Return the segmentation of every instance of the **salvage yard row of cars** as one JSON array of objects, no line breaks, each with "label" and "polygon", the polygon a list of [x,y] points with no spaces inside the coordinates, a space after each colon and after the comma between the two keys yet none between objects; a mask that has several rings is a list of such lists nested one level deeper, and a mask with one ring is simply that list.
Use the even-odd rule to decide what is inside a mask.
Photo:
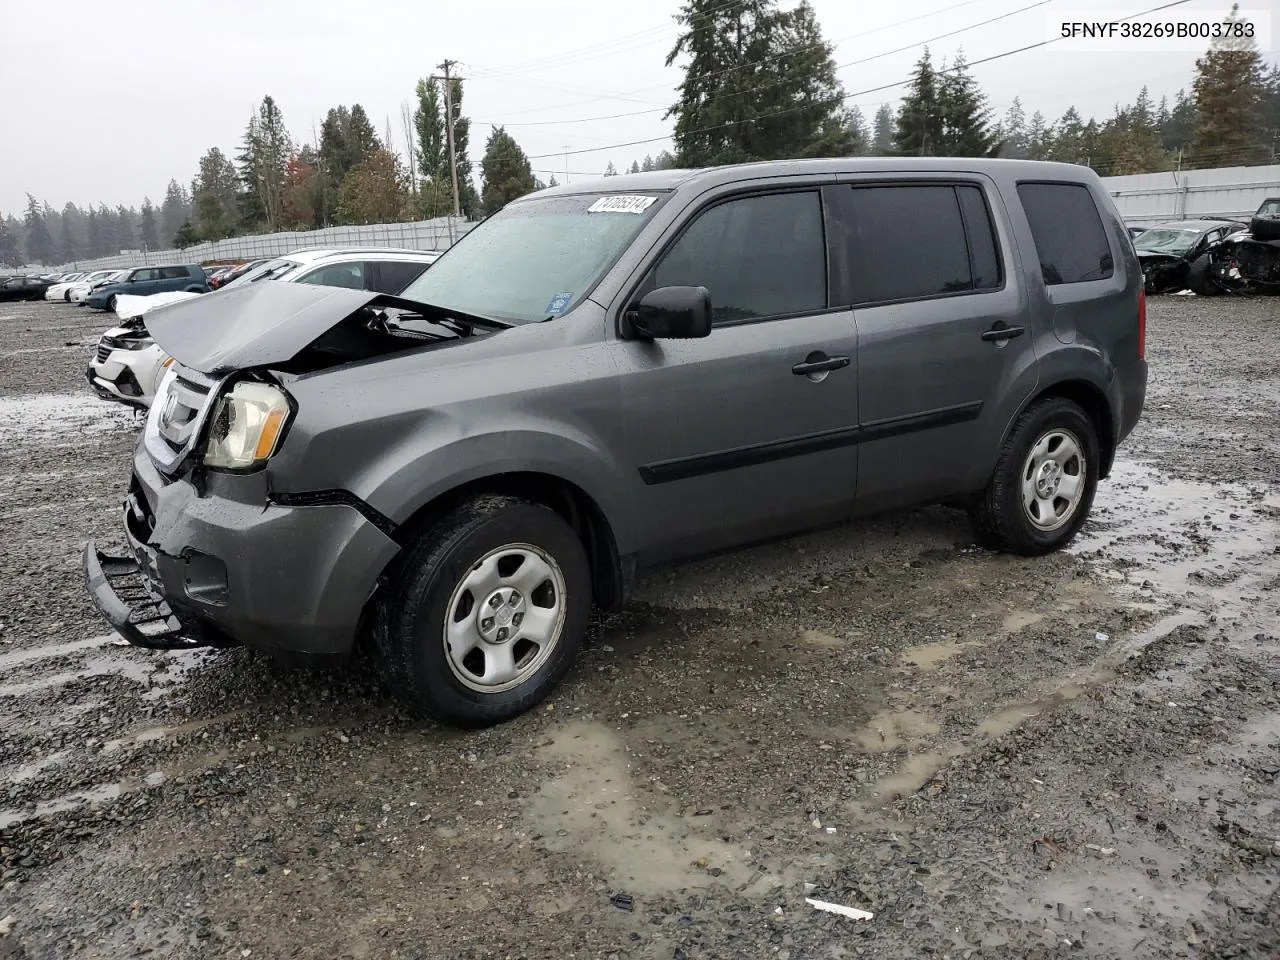
[{"label": "salvage yard row of cars", "polygon": [[1210,296],[1226,293],[1280,295],[1280,198],[1268,198],[1257,210],[1249,223],[1210,217],[1200,219],[1162,223],[1137,234],[1134,238],[1148,293],[1174,293],[1186,290],[1201,296]]}]

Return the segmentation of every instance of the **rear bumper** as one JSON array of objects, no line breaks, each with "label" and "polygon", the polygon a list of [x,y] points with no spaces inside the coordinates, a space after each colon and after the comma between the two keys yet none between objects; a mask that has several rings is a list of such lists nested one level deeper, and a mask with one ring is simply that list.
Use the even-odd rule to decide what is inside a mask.
[{"label": "rear bumper", "polygon": [[[237,643],[268,652],[324,662],[350,653],[367,603],[384,569],[398,551],[398,545],[354,508],[340,504],[289,507],[268,503],[266,478],[261,475],[212,475],[200,491],[185,479],[165,483],[140,446],[137,454],[131,492],[124,505],[124,534],[130,554],[123,558],[105,557],[91,544],[86,547],[83,562],[89,592],[103,616],[130,641],[147,647],[128,626],[157,613],[154,601],[162,601],[173,621],[161,620],[138,629],[166,630],[166,638],[180,640],[179,646]],[[130,561],[144,582],[142,592],[122,593],[113,587],[113,573],[126,580]]]},{"label": "rear bumper", "polygon": [[1120,390],[1120,414],[1117,425],[1117,444],[1125,439],[1134,430],[1140,419],[1144,407],[1148,376],[1148,363],[1144,360],[1136,360],[1119,373],[1118,379]]}]

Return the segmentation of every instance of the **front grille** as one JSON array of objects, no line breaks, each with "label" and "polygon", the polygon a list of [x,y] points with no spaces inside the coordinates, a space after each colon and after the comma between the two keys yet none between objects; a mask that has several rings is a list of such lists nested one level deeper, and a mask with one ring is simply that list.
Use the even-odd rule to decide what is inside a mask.
[{"label": "front grille", "polygon": [[99,343],[96,352],[96,358],[99,363],[103,363],[107,361],[111,352],[111,347],[109,346],[104,341]]},{"label": "front grille", "polygon": [[221,382],[195,371],[175,365],[166,376],[152,404],[144,434],[144,441],[151,458],[162,472],[170,472],[176,469],[198,441],[200,432]]}]

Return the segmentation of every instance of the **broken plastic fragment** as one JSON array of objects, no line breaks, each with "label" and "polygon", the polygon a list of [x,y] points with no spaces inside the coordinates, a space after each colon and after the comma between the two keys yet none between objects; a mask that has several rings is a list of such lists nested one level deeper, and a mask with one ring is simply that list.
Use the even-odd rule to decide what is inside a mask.
[{"label": "broken plastic fragment", "polygon": [[873,919],[873,913],[855,908],[806,897],[806,903],[819,910],[855,920],[865,921]]}]

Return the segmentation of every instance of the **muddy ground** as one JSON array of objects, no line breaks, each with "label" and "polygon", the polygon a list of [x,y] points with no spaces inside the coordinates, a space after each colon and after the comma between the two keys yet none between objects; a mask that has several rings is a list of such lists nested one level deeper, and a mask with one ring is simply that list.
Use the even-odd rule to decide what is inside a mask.
[{"label": "muddy ground", "polygon": [[[1280,473],[1280,303],[1170,297],[1152,301],[1149,340],[1153,369],[1147,416],[1099,493],[1094,518],[1071,552],[1034,561],[976,550],[961,514],[940,507],[913,511],[694,564],[650,578],[632,604],[599,625],[570,679],[536,714],[472,735],[410,721],[364,673],[295,673],[241,651],[160,655],[112,645],[84,596],[77,562],[85,538],[114,535],[136,424],[132,413],[89,396],[82,368],[106,317],[73,306],[0,305],[0,957],[663,958],[1275,957],[1280,949],[1280,659]],[[815,911],[805,895],[873,912],[869,923]]]}]

